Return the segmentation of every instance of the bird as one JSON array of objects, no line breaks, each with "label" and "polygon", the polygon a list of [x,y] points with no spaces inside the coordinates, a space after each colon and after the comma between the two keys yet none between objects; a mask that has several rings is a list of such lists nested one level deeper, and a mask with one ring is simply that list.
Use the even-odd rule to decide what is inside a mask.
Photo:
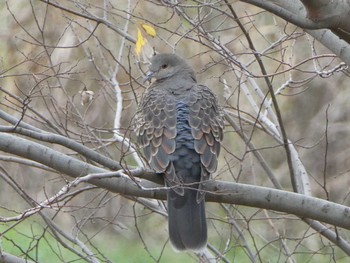
[{"label": "bird", "polygon": [[139,103],[135,117],[137,142],[150,166],[155,172],[164,174],[167,190],[168,230],[171,243],[176,251],[189,251],[201,252],[207,246],[207,228],[205,206],[205,192],[203,187],[210,176],[217,168],[221,142],[223,138],[224,123],[222,109],[219,105],[216,96],[207,86],[198,84],[192,67],[183,59],[176,54],[168,53],[155,54],[151,59],[149,69],[146,80],[154,80],[144,93]]}]

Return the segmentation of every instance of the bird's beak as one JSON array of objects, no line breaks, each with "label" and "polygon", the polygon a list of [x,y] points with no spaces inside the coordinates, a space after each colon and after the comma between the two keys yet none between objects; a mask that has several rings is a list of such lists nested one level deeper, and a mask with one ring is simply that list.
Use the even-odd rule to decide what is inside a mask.
[{"label": "bird's beak", "polygon": [[144,83],[147,81],[151,82],[151,80],[153,77],[155,73],[156,72],[150,71],[149,70],[146,74],[146,75],[143,80],[143,84]]}]

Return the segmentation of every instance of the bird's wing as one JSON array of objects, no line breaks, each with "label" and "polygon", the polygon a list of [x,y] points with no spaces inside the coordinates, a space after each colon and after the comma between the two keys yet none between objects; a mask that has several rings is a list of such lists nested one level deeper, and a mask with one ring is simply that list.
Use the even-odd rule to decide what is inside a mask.
[{"label": "bird's wing", "polygon": [[[194,145],[195,150],[200,156],[201,163],[202,167],[201,172],[201,176],[202,186],[204,181],[208,180],[210,175],[217,170],[218,157],[220,150],[220,143],[223,137],[223,132],[224,124],[222,111],[220,107],[218,106],[216,97],[208,87],[202,85],[198,85],[193,88],[188,98],[188,103],[190,112],[189,115],[189,124],[191,128],[191,133],[195,140]],[[203,194],[198,195],[198,199],[203,198]]]},{"label": "bird's wing", "polygon": [[[169,156],[175,151],[176,145],[175,138],[177,134],[176,125],[176,103],[173,97],[168,95],[170,94],[163,89],[153,87],[146,91],[139,105],[135,118],[136,131],[139,146],[144,149],[144,154],[150,165],[156,172],[161,173],[165,172],[167,175],[167,181],[173,182],[173,185],[181,183],[176,176],[174,167],[170,160]],[[183,190],[179,190],[179,194],[183,194]]]},{"label": "bird's wing", "polygon": [[[177,134],[176,124],[177,116],[176,102],[171,95],[163,89],[152,88],[146,91],[141,101],[135,117],[136,132],[139,146],[144,149],[144,154],[150,165],[157,173],[165,172],[167,176],[167,181],[172,186],[179,185],[182,181],[176,176],[174,166],[170,161],[169,155],[175,152],[176,142],[175,138]],[[223,137],[223,121],[222,112],[217,103],[217,99],[210,89],[205,86],[199,85],[195,85],[186,96],[185,102],[189,108],[189,124],[194,141],[194,149],[200,155],[201,165],[201,181],[203,182],[209,179],[210,174],[216,171],[220,147],[220,143]],[[198,195],[198,201],[204,197],[203,193]],[[178,194],[183,195],[183,190],[177,189]]]}]

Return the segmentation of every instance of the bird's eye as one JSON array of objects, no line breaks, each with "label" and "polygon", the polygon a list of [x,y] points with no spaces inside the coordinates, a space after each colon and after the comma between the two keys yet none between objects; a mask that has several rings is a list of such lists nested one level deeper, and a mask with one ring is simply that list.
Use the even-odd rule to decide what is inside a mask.
[{"label": "bird's eye", "polygon": [[163,69],[167,68],[168,65],[166,64],[164,64],[160,67]]}]

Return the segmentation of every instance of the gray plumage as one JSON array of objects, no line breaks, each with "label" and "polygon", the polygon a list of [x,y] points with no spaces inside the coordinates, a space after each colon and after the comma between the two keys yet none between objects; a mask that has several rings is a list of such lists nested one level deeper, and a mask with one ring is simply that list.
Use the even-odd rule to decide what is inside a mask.
[{"label": "gray plumage", "polygon": [[173,54],[157,54],[151,60],[149,79],[153,77],[157,80],[147,89],[140,102],[135,118],[136,130],[139,146],[144,149],[144,154],[150,165],[156,172],[165,174],[166,185],[171,188],[167,193],[169,234],[171,242],[176,250],[190,250],[199,251],[206,247],[207,239],[207,228],[205,214],[205,206],[204,193],[200,190],[202,185],[217,168],[217,160],[220,150],[220,142],[223,136],[223,122],[222,115],[215,96],[208,87],[197,84],[194,72],[190,66],[181,58]]}]

